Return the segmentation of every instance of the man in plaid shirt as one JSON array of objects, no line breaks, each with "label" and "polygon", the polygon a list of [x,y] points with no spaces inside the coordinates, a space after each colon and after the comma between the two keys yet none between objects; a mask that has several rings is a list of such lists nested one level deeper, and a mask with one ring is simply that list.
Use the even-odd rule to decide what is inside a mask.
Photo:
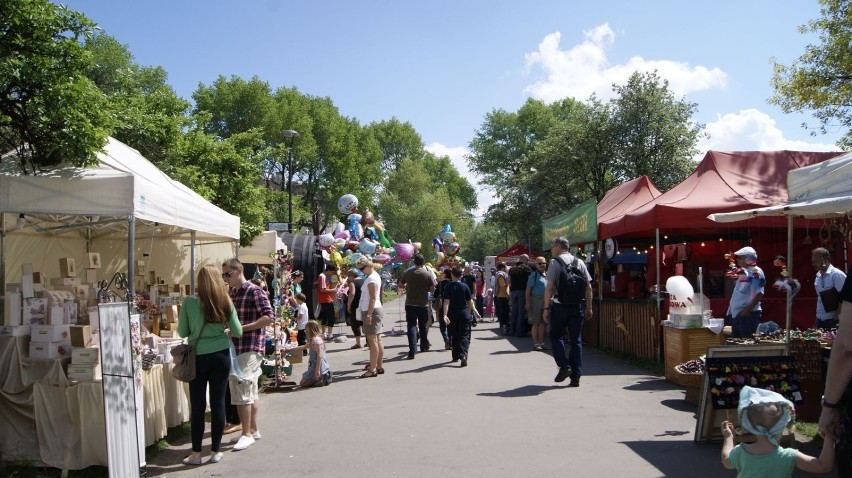
[{"label": "man in plaid shirt", "polygon": [[229,259],[222,264],[222,277],[229,287],[229,294],[243,328],[243,336],[233,339],[237,355],[237,360],[243,371],[243,379],[238,381],[232,378],[229,383],[232,404],[236,406],[242,428],[242,435],[231,441],[236,444],[233,449],[237,451],[245,449],[262,437],[259,432],[257,418],[259,409],[258,380],[265,347],[265,328],[273,323],[274,313],[266,293],[260,288],[245,278],[242,263],[236,259]]}]

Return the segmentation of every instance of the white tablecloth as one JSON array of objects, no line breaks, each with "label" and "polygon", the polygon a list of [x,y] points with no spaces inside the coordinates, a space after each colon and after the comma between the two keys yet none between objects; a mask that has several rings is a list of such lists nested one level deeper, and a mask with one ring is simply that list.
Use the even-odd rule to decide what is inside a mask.
[{"label": "white tablecloth", "polygon": [[[29,337],[0,337],[0,431],[0,458],[4,461],[42,461],[51,466],[64,469],[80,469],[95,465],[107,466],[102,382],[82,382],[72,385],[68,384],[62,365],[70,360],[32,360],[27,358]],[[146,447],[165,436],[168,427],[176,426],[189,420],[188,384],[174,380],[170,373],[173,364],[157,364],[143,374],[143,385]]]}]

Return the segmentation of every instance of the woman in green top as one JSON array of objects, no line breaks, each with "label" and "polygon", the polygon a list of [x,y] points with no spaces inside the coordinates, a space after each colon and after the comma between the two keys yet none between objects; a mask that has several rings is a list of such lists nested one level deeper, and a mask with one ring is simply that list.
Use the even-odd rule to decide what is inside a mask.
[{"label": "woman in green top", "polygon": [[211,463],[218,463],[224,455],[219,451],[225,423],[225,398],[231,366],[229,349],[230,339],[225,330],[230,329],[231,335],[238,337],[242,335],[242,328],[222,277],[221,270],[214,265],[205,265],[197,274],[197,297],[188,297],[184,300],[179,315],[178,332],[181,337],[188,337],[189,344],[196,344],[196,378],[189,383],[191,411],[191,425],[192,453],[182,460],[185,465],[200,465],[202,461],[201,456],[201,445],[205,427],[206,400],[208,383],[210,387],[211,429]]}]

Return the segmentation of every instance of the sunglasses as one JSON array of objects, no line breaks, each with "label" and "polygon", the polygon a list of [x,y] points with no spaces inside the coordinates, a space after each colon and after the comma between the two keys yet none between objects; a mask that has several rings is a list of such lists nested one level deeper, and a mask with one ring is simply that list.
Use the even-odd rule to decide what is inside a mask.
[{"label": "sunglasses", "polygon": [[368,266],[364,266],[359,268],[358,269],[358,270],[363,272]]},{"label": "sunglasses", "polygon": [[236,270],[232,270],[232,271],[222,273],[223,280],[224,279],[229,279],[233,274],[237,272]]}]

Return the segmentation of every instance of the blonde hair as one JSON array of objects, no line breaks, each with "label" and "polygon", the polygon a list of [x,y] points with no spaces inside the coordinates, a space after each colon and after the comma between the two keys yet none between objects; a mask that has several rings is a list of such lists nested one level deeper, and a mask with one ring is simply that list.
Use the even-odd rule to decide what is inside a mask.
[{"label": "blonde hair", "polygon": [[313,320],[308,321],[305,327],[306,339],[311,340],[316,336],[320,336],[321,332],[321,328],[317,321]]},{"label": "blonde hair", "polygon": [[213,265],[209,264],[201,268],[197,274],[197,282],[198,284],[197,295],[205,321],[209,323],[223,323],[227,322],[230,312],[234,308],[227,291],[227,286],[222,277],[221,269]]},{"label": "blonde hair", "polygon": [[754,425],[762,427],[768,430],[773,428],[784,415],[786,405],[775,403],[763,403],[759,404],[752,404],[747,409],[747,416],[750,423]]}]

